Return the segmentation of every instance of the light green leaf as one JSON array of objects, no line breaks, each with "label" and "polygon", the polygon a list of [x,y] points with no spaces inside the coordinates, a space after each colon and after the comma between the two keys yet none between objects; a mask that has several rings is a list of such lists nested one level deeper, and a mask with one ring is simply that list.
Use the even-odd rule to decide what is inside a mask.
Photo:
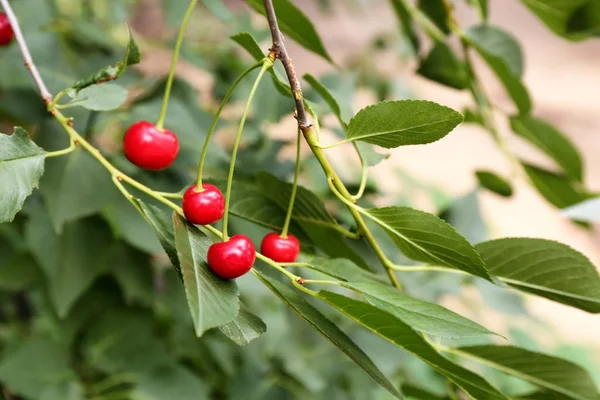
[{"label": "light green leaf", "polygon": [[387,280],[358,266],[350,260],[342,258],[335,258],[313,257],[306,266],[308,268],[346,282],[366,282],[385,283]]},{"label": "light green leaf", "polygon": [[12,135],[0,134],[0,223],[11,222],[22,207],[25,200],[38,185],[39,180],[44,171],[44,161],[46,153],[29,139],[27,132],[20,127],[16,127]]},{"label": "light green leaf", "polygon": [[363,294],[369,303],[378,308],[393,315],[415,330],[429,335],[444,338],[467,338],[478,337],[495,334],[484,327],[439,305],[411,297],[388,285],[376,282],[346,282],[343,286]]},{"label": "light green leaf", "polygon": [[174,363],[164,366],[158,367],[142,375],[138,384],[131,395],[132,400],[196,400],[209,398],[209,387],[197,376],[184,367]]},{"label": "light green leaf", "polygon": [[122,105],[126,101],[128,94],[128,90],[122,86],[112,83],[105,83],[103,84],[97,84],[89,86],[79,91],[72,90],[68,93],[72,100],[68,103],[64,105],[65,107],[78,106],[91,110],[98,111],[107,111],[115,109]]},{"label": "light green leaf", "polygon": [[[273,5],[276,13],[279,26],[282,32],[294,40],[308,50],[316,53],[330,62],[333,62],[330,56],[324,46],[314,26],[307,16],[289,0],[274,0]],[[262,0],[248,0],[248,4],[257,11],[264,15],[266,15]]]},{"label": "light green leaf", "polygon": [[476,176],[478,180],[480,186],[492,192],[504,197],[510,197],[513,195],[513,191],[512,187],[508,181],[493,172],[488,171],[476,170]]},{"label": "light green leaf", "polygon": [[591,199],[590,199],[561,210],[561,214],[569,218],[579,221],[587,222],[592,223],[600,223],[600,197],[596,197]]},{"label": "light green leaf", "polygon": [[234,280],[223,280],[216,276],[210,269],[207,263],[206,256],[208,249],[213,242],[198,228],[188,223],[185,219],[174,213],[173,220],[177,253],[181,268],[188,304],[194,324],[196,334],[199,338],[207,330],[231,322],[238,314],[240,306],[239,301],[239,290]]},{"label": "light green leaf", "polygon": [[510,121],[512,130],[517,134],[537,147],[553,159],[564,171],[567,174],[578,181],[582,181],[583,177],[583,171],[582,160],[579,152],[568,138],[562,133],[554,127],[541,119],[528,116],[523,116],[519,117],[511,117]]},{"label": "light green leaf", "polygon": [[50,386],[41,394],[40,400],[86,400],[85,391],[83,386],[80,382],[73,380]]},{"label": "light green leaf", "polygon": [[468,73],[464,62],[458,59],[447,43],[437,42],[426,57],[421,63],[417,72],[424,77],[444,85],[457,89],[463,89],[467,87],[468,83]]},{"label": "light green leaf", "polygon": [[444,221],[434,215],[407,207],[387,207],[366,210],[366,215],[383,227],[403,253],[411,259],[435,265],[439,265],[461,270],[473,275],[492,280],[480,256],[470,243],[451,226]]},{"label": "light green leaf", "polygon": [[349,123],[346,141],[360,140],[387,148],[392,148],[405,145],[427,144],[441,139],[453,130],[464,119],[459,113],[451,109],[429,101],[409,100],[386,101],[364,108],[355,115]]},{"label": "light green leaf", "polygon": [[600,400],[600,395],[588,372],[578,365],[563,359],[511,346],[482,345],[465,347],[450,350],[461,356],[465,356],[495,368],[502,372],[530,382],[542,388],[565,395],[569,398],[577,400]]},{"label": "light green leaf", "polygon": [[267,328],[264,322],[257,316],[248,311],[243,308],[242,307],[239,313],[234,320],[226,324],[219,326],[219,330],[226,336],[238,345],[243,346],[249,343],[266,332]]},{"label": "light green leaf", "polygon": [[326,291],[320,291],[317,296],[374,333],[418,357],[445,377],[454,383],[475,399],[483,400],[507,399],[481,377],[453,363],[442,356],[415,331],[395,316],[379,309],[375,306],[334,293]]},{"label": "light green leaf", "polygon": [[350,338],[325,316],[300,296],[293,290],[281,283],[268,277],[258,271],[257,276],[269,289],[320,333],[324,336],[349,357],[378,383],[398,399],[403,398],[394,386],[383,374],[371,360]]},{"label": "light green leaf", "polygon": [[427,17],[446,35],[450,33],[450,28],[448,24],[449,17],[448,15],[448,11],[444,2],[444,0],[418,0],[418,6]]},{"label": "light green leaf", "polygon": [[483,258],[491,274],[513,287],[522,291],[534,294],[593,313],[600,313],[600,277],[595,267],[584,255],[564,244],[544,239],[518,238],[505,238],[482,243],[475,246]]},{"label": "light green leaf", "polygon": [[579,191],[573,184],[567,176],[548,171],[529,164],[524,163],[523,166],[531,181],[541,195],[552,204],[559,208],[563,208],[571,206],[585,200],[587,196]]},{"label": "light green leaf", "polygon": [[511,97],[515,103],[521,115],[527,115],[530,111],[532,106],[530,98],[526,88],[521,81],[521,76],[523,68],[523,61],[521,51],[519,45],[513,37],[501,29],[497,27],[489,25],[480,25],[469,29],[466,33],[465,39],[474,47],[502,82]]}]

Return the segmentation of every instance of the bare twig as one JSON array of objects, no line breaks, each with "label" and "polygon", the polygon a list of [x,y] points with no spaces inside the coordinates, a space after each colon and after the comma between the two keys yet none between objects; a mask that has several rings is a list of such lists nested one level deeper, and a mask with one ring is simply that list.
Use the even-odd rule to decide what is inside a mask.
[{"label": "bare twig", "polygon": [[0,2],[8,18],[21,52],[23,56],[25,65],[30,72],[40,92],[42,98],[47,105],[52,101],[53,96],[47,88],[33,60],[22,32],[18,21],[8,0],[0,0]]}]

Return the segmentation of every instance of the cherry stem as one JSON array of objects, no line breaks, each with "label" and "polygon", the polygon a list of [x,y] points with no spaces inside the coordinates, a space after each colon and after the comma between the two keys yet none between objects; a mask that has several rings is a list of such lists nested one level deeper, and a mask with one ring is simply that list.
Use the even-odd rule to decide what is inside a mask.
[{"label": "cherry stem", "polygon": [[298,128],[297,141],[296,156],[296,160],[294,176],[292,190],[287,212],[286,217],[282,231],[280,236],[283,238],[287,238],[295,201],[296,195],[297,194],[298,180],[300,169],[300,157],[301,149],[302,131]]},{"label": "cherry stem", "polygon": [[156,126],[159,130],[163,130],[164,121],[166,117],[167,110],[175,73],[175,71],[184,35],[187,25],[196,5],[198,0],[190,0],[188,8],[181,24],[178,36],[174,50],[165,89],[164,96],[158,120]]},{"label": "cherry stem", "polygon": [[204,190],[202,188],[203,170],[206,156],[208,152],[209,144],[221,114],[225,106],[236,88],[243,79],[251,72],[264,64],[265,60],[263,59],[250,67],[239,76],[229,89],[222,101],[214,117],[206,137],[199,162],[198,169],[196,187],[196,192],[200,192]]},{"label": "cherry stem", "polygon": [[236,136],[232,152],[228,177],[225,199],[225,206],[223,222],[222,235],[223,241],[227,241],[228,237],[227,233],[229,212],[232,185],[236,159],[238,150],[246,119],[249,112],[252,100],[256,92],[262,78],[267,70],[273,66],[273,61],[267,57],[263,62],[263,65],[257,77],[248,97],[247,102],[242,115]]},{"label": "cherry stem", "polygon": [[359,188],[357,194],[352,197],[356,201],[360,199],[363,195],[366,188],[368,177],[368,167],[355,141],[353,145],[359,158],[361,166],[361,179]]}]

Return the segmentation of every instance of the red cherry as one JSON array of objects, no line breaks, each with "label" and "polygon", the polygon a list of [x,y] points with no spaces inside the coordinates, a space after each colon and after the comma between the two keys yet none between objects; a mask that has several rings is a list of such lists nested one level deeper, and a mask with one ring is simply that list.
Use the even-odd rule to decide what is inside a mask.
[{"label": "red cherry", "polygon": [[204,190],[200,192],[196,191],[196,185],[192,185],[185,193],[183,197],[182,207],[185,216],[188,221],[194,224],[203,225],[209,225],[221,219],[224,214],[224,207],[225,201],[222,192],[215,186],[211,184],[202,184]]},{"label": "red cherry", "polygon": [[14,33],[7,16],[6,13],[2,12],[0,14],[0,46],[4,46],[8,45],[12,41],[14,37]]},{"label": "red cherry", "polygon": [[240,234],[236,234],[230,238],[225,242],[219,242],[212,244],[209,248],[207,256],[208,264],[212,271],[218,276],[224,279],[235,279],[247,273],[252,267],[255,261],[255,247],[251,240],[247,237]]},{"label": "red cherry", "polygon": [[300,244],[295,236],[288,234],[285,238],[273,232],[271,232],[264,237],[261,246],[261,253],[264,255],[277,262],[294,262],[296,259],[300,251]]},{"label": "red cherry", "polygon": [[154,124],[144,121],[139,121],[130,126],[124,137],[124,151],[126,156],[135,166],[149,170],[161,170],[166,168],[171,165],[176,158],[179,151],[179,142],[176,136],[170,131],[166,129],[160,131]]}]

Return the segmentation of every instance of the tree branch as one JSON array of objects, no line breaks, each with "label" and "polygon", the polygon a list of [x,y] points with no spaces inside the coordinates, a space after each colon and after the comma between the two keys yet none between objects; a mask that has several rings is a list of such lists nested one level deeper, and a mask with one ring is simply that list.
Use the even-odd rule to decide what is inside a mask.
[{"label": "tree branch", "polygon": [[52,101],[53,96],[47,88],[33,60],[22,32],[18,21],[8,0],[0,0],[0,2],[8,18],[16,39],[18,45],[23,56],[25,65],[30,72],[40,92],[42,98],[47,105]]},{"label": "tree branch", "polygon": [[282,62],[288,78],[296,106],[296,116],[299,128],[305,133],[312,125],[309,115],[305,108],[302,90],[294,66],[285,46],[283,36],[280,32],[272,0],[264,0],[264,6],[271,33],[273,44],[271,50]]}]

